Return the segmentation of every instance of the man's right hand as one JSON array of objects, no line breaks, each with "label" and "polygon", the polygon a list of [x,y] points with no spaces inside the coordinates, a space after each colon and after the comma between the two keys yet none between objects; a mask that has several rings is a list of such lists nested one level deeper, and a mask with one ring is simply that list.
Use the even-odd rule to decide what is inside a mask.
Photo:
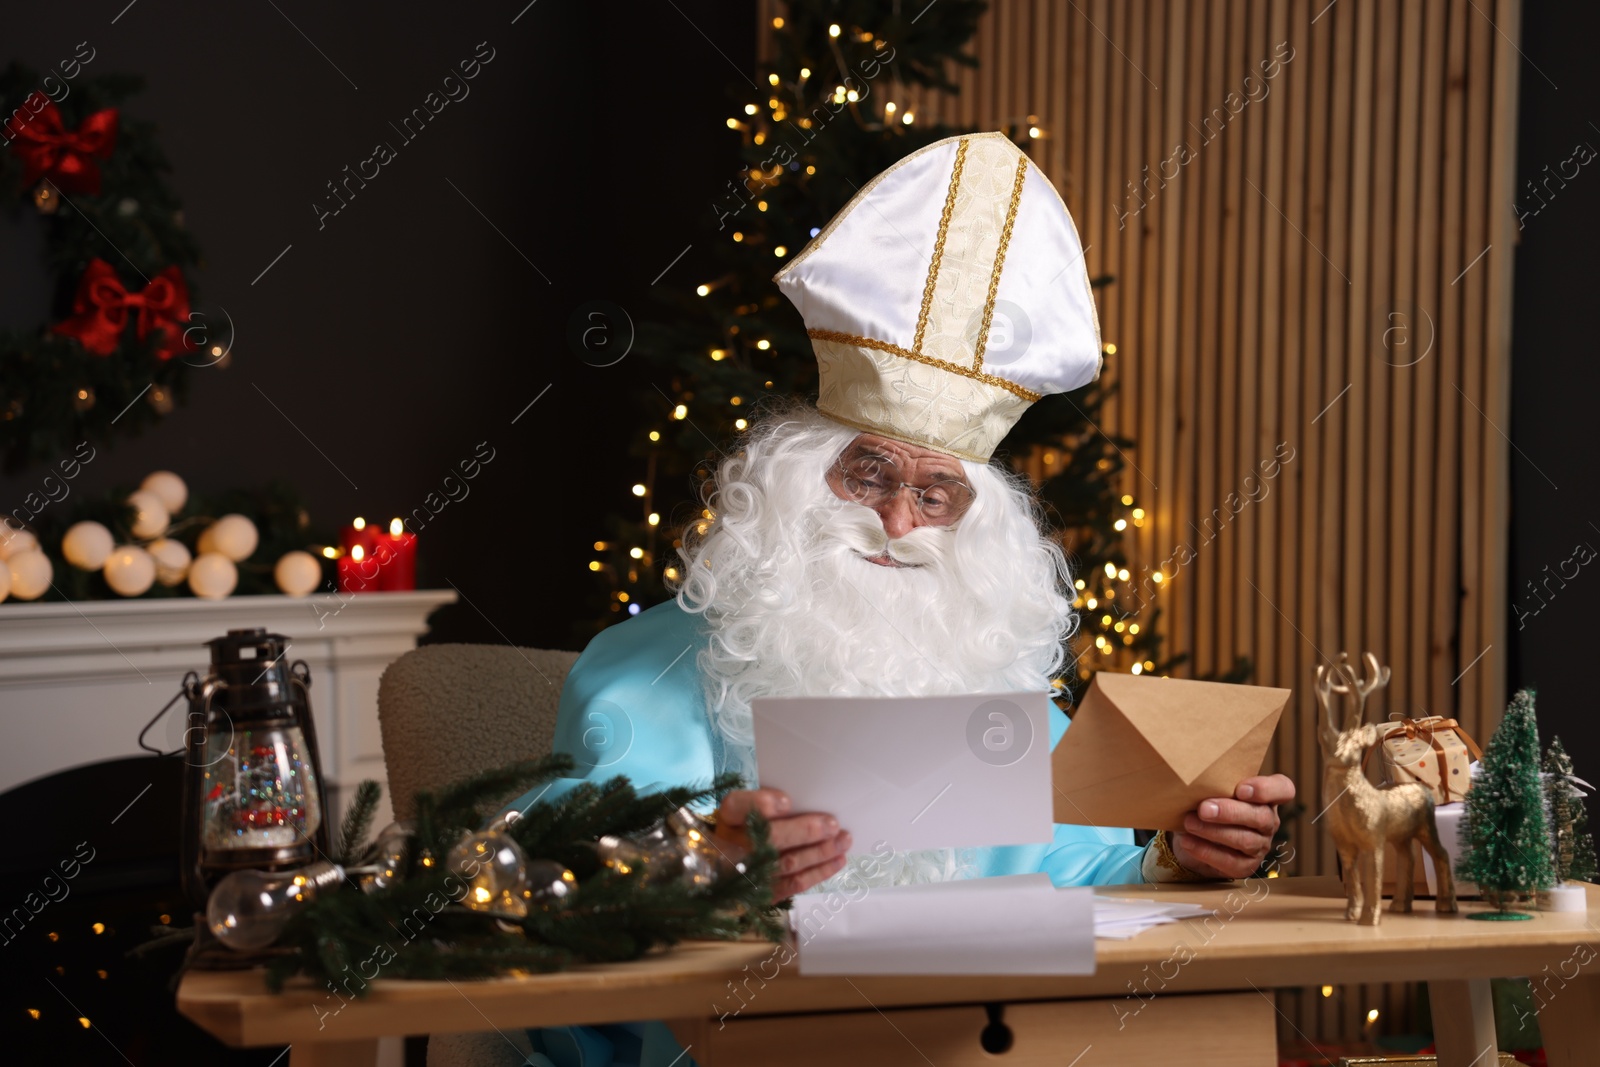
[{"label": "man's right hand", "polygon": [[852,839],[848,831],[841,830],[836,817],[823,813],[791,814],[792,802],[786,793],[772,789],[734,791],[727,794],[718,809],[716,835],[719,839],[749,850],[751,843],[744,826],[750,811],[760,812],[769,822],[771,843],[780,853],[778,875],[773,884],[773,900],[787,899],[829,878],[843,868]]}]

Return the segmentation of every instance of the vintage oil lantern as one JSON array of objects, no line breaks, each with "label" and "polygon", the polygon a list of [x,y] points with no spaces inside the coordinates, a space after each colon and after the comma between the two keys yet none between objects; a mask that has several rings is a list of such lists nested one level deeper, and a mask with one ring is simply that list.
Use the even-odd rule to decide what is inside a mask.
[{"label": "vintage oil lantern", "polygon": [[218,879],[237,870],[288,871],[328,857],[330,844],[322,776],[308,693],[310,673],[302,660],[290,665],[285,656],[289,642],[284,636],[258,628],[237,630],[207,642],[211,652],[210,674],[202,680],[192,675],[184,683],[190,706],[184,745],[186,764],[183,791],[183,874],[186,892],[200,906]]}]

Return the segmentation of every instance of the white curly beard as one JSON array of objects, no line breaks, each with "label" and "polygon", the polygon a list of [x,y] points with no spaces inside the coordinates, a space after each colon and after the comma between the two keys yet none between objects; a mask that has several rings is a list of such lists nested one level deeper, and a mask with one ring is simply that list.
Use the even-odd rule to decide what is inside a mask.
[{"label": "white curly beard", "polygon": [[[976,498],[956,527],[919,527],[902,539],[889,540],[875,511],[837,498],[824,480],[826,472],[857,432],[804,408],[769,417],[750,431],[741,451],[720,463],[707,504],[716,518],[702,531],[686,531],[678,601],[685,610],[706,615],[711,637],[697,659],[719,748],[719,769],[736,771],[755,782],[751,698],[770,696],[901,696],[1045,689],[1061,667],[1073,624],[1067,565],[1058,544],[1042,535],[1031,495],[1020,480],[996,467],[962,461]],[[949,880],[973,873],[971,849],[858,855],[819,891],[847,881],[868,885]],[[908,566],[884,567],[867,560],[885,552]]]}]

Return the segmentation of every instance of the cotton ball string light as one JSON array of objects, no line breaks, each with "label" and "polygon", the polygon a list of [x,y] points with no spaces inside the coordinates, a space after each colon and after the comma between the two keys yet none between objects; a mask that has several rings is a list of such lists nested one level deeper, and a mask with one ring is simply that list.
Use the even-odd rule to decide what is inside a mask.
[{"label": "cotton ball string light", "polygon": [[274,579],[281,592],[291,597],[303,597],[315,590],[322,580],[322,569],[315,557],[306,551],[296,550],[285,553],[278,561],[274,570]]},{"label": "cotton ball string light", "polygon": [[103,524],[92,521],[82,521],[71,526],[64,534],[61,546],[62,555],[73,566],[86,571],[99,570],[111,556],[115,545],[111,532]]},{"label": "cotton ball string light", "polygon": [[104,578],[113,591],[124,597],[139,596],[148,590],[154,582],[156,575],[156,562],[145,549],[134,545],[120,545],[115,548],[105,562],[102,571]]},{"label": "cotton ball string light", "polygon": [[39,548],[37,537],[30,531],[13,526],[8,523],[0,523],[0,560],[7,560],[14,555]]},{"label": "cotton ball string light", "polygon": [[135,509],[135,513],[131,529],[134,536],[139,539],[144,540],[160,537],[166,530],[170,522],[170,514],[162,499],[152,492],[140,489],[131,494],[127,499],[127,504]]},{"label": "cotton ball string light", "polygon": [[191,562],[191,553],[183,543],[172,539],[162,538],[150,543],[146,549],[154,561],[156,568],[156,580],[165,587],[173,587],[183,582]]},{"label": "cotton ball string light", "polygon": [[255,550],[260,539],[255,524],[245,516],[237,513],[222,516],[201,533],[197,546],[199,554],[217,553],[234,562],[245,561]]},{"label": "cotton ball string light", "polygon": [[209,599],[221,599],[227,597],[237,585],[238,573],[234,562],[226,556],[216,552],[203,552],[192,561],[187,576],[189,588],[199,597]]},{"label": "cotton ball string light", "polygon": [[53,567],[48,557],[36,547],[14,553],[5,562],[10,574],[10,594],[20,600],[34,600],[50,588],[53,577]]},{"label": "cotton ball string light", "polygon": [[182,478],[170,471],[161,470],[150,473],[141,483],[140,491],[149,493],[157,497],[170,514],[175,514],[181,511],[188,499],[188,489]]}]

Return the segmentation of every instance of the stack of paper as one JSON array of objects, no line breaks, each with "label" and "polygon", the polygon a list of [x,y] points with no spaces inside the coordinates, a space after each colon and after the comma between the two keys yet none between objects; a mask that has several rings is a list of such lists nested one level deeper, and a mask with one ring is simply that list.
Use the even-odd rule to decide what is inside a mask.
[{"label": "stack of paper", "polygon": [[798,944],[800,973],[810,975],[894,975],[919,974],[1002,975],[1081,975],[1094,973],[1092,893],[1088,888],[1054,888],[1047,874],[1037,873],[919,885],[870,888],[853,900],[838,894],[803,894],[795,899],[790,919]]},{"label": "stack of paper", "polygon": [[1096,938],[1124,940],[1131,938],[1152,927],[1185,919],[1202,917],[1215,914],[1214,909],[1192,904],[1163,902],[1144,899],[1115,898],[1096,895],[1093,902],[1094,932]]}]

